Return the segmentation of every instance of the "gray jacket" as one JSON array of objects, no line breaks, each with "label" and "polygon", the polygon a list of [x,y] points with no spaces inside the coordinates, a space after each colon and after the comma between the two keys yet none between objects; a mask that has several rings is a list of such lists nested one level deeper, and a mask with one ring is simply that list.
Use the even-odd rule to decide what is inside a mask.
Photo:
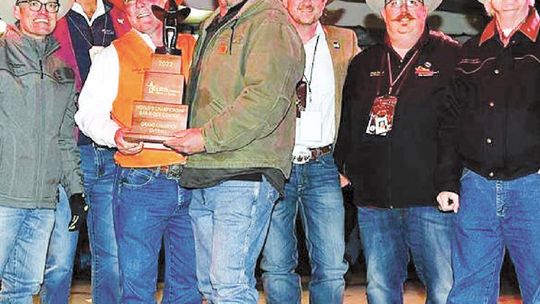
[{"label": "gray jacket", "polygon": [[75,104],[74,74],[72,70],[52,54],[60,47],[53,37],[48,37],[41,41],[30,38],[13,30],[10,34],[0,40],[0,206],[22,208],[55,208],[57,186],[61,181],[69,195],[83,192],[82,184],[79,153],[73,136]]}]

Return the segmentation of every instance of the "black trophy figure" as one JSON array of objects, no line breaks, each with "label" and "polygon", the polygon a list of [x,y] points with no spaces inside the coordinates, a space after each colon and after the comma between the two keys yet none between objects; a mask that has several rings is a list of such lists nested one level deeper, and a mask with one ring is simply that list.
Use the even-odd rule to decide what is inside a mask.
[{"label": "black trophy figure", "polygon": [[191,11],[190,8],[185,7],[179,10],[175,0],[168,0],[168,10],[152,4],[151,10],[156,18],[162,21],[163,25],[163,40],[164,46],[156,49],[156,53],[160,54],[181,55],[181,50],[176,48],[177,37],[181,23],[188,17]]}]

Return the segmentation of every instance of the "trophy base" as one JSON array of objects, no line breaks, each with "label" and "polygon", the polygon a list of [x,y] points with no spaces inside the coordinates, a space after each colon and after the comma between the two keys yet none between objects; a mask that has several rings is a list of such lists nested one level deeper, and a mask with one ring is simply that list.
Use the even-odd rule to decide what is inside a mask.
[{"label": "trophy base", "polygon": [[181,50],[180,49],[176,49],[165,47],[157,47],[155,51],[156,54],[164,54],[177,56],[181,56],[182,54]]},{"label": "trophy base", "polygon": [[124,140],[129,142],[136,143],[143,142],[152,143],[156,143],[161,144],[166,141],[174,138],[174,136],[162,135],[155,135],[130,132],[129,131],[124,133]]}]

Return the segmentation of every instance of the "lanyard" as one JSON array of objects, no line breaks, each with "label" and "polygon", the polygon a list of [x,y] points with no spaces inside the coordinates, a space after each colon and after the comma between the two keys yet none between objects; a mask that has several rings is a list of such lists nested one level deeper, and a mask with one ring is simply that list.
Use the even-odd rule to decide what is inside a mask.
[{"label": "lanyard", "polygon": [[[394,95],[398,96],[403,84],[405,81],[407,76],[405,73],[409,70],[410,65],[414,62],[417,57],[419,53],[419,50],[416,50],[414,54],[410,58],[396,78],[397,79],[393,79],[392,67],[389,53],[387,50],[383,55],[381,59],[381,72],[384,68],[385,54],[386,58],[388,69],[389,80],[388,95],[392,95],[392,91],[394,86],[398,83],[405,74],[405,77],[399,84],[399,86],[396,91]],[[377,96],[381,95],[380,94],[380,89],[381,84],[379,79],[377,87]]]},{"label": "lanyard", "polygon": [[315,59],[318,46],[319,42],[320,35],[318,35],[317,38],[314,49],[311,64],[310,73],[309,78],[304,75],[304,79],[305,77],[307,82],[309,94],[309,98],[310,104],[312,99],[311,94],[311,85],[313,76]]},{"label": "lanyard", "polygon": [[[67,15],[69,21],[73,24],[77,31],[88,44],[91,48],[94,44],[88,40],[86,36],[82,31],[77,24],[78,23],[74,20],[73,20],[71,16]],[[100,46],[105,46],[105,41],[107,34],[108,17],[106,13],[104,16],[105,18],[104,22],[103,33],[102,42]],[[91,32],[93,37],[93,31],[91,26],[89,24],[90,32]]]}]

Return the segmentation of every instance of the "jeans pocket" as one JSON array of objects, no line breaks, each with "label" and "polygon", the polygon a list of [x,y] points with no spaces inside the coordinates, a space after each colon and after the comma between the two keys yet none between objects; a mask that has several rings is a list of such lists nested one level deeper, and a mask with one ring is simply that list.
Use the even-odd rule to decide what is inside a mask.
[{"label": "jeans pocket", "polygon": [[123,172],[121,182],[122,186],[133,187],[141,187],[145,186],[154,180],[154,173],[147,169],[123,169],[127,172]]},{"label": "jeans pocket", "polygon": [[473,172],[469,169],[468,168],[464,168],[462,172],[462,177],[461,175],[460,181],[463,181],[466,177],[470,175],[470,173],[471,173]]}]

